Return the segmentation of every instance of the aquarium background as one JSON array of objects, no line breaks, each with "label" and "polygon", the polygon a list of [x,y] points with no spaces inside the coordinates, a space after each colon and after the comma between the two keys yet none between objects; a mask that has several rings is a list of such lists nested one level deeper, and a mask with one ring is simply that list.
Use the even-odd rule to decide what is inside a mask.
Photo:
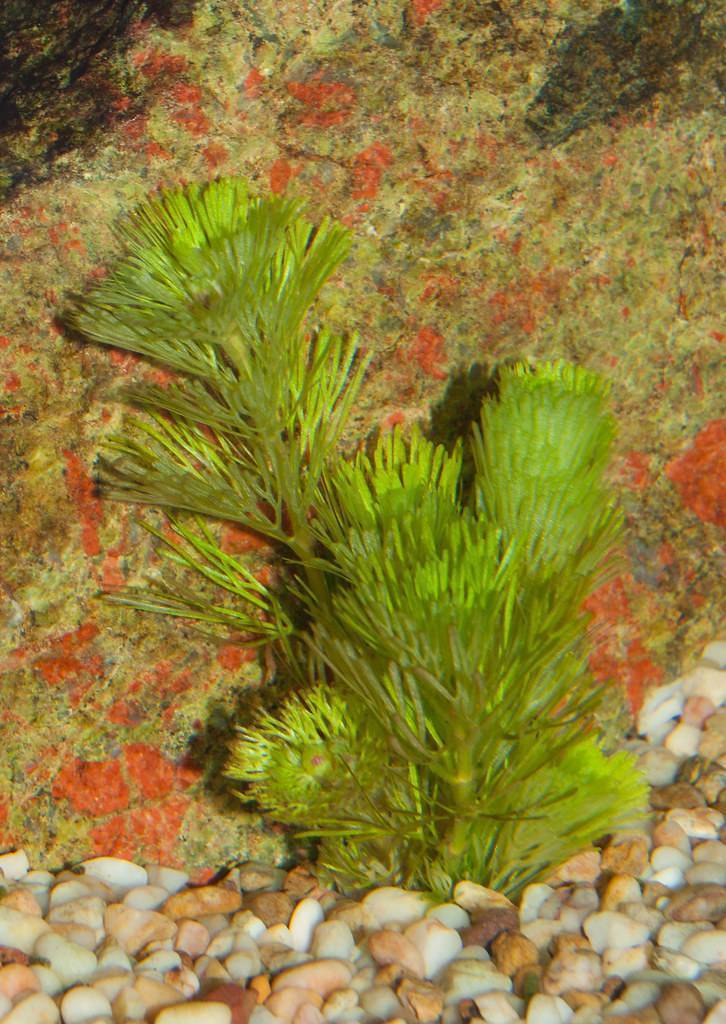
[{"label": "aquarium background", "polygon": [[[137,380],[165,381],[168,373],[121,351],[86,345],[61,327],[69,296],[101,277],[117,249],[111,229],[119,217],[160,186],[240,173],[260,192],[304,196],[313,220],[330,214],[353,230],[353,254],[323,295],[328,324],[357,332],[373,360],[348,439],[416,421],[465,426],[467,385],[503,360],[564,357],[608,376],[620,429],[612,475],[628,523],[622,573],[590,601],[598,629],[591,668],[636,710],[645,691],[690,666],[722,626],[724,493],[723,328],[719,321],[718,181],[723,180],[717,74],[721,27],[716,8],[704,2],[521,0],[512,3],[434,0],[370,3],[209,0],[195,4],[120,4],[115,25],[90,33],[77,61],[53,66],[68,49],[57,40],[78,38],[71,4],[49,3],[46,22],[23,26],[23,4],[8,4],[17,36],[5,35],[0,134],[0,849],[23,845],[32,861],[52,868],[101,852],[188,867],[197,879],[236,859],[282,859],[296,852],[282,828],[239,806],[221,775],[232,723],[248,715],[266,671],[253,650],[201,636],[192,626],[101,603],[96,593],[160,571],[156,544],[136,522],[140,509],[101,500],[94,485],[95,457],[129,412],[113,398],[118,385]],[[264,549],[236,527],[222,525],[224,545],[264,567]]]}]

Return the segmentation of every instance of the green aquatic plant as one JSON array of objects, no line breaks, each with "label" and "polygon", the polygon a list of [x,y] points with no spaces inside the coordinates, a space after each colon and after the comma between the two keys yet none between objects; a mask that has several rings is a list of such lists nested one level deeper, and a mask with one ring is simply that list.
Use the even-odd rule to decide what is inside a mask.
[{"label": "green aquatic plant", "polygon": [[[422,887],[445,897],[460,878],[473,879],[512,894],[606,833],[638,822],[648,790],[630,755],[606,752],[598,724],[604,693],[587,672],[590,623],[582,602],[611,573],[622,520],[604,480],[614,430],[605,381],[563,361],[502,369],[496,398],[486,399],[470,439],[475,482],[462,488],[462,440],[450,452],[415,429],[384,434],[370,450],[344,456],[340,443],[366,370],[355,337],[341,338],[309,315],[320,289],[349,253],[349,232],[327,220],[314,228],[294,200],[252,197],[242,180],[226,179],[164,193],[139,208],[121,228],[127,251],[113,272],[75,305],[70,322],[91,340],[126,348],[169,366],[180,374],[171,386],[136,386],[127,397],[147,415],[134,421],[129,434],[114,438],[101,472],[110,496],[167,508],[174,534],[155,531],[167,556],[215,587],[195,591],[171,583],[109,595],[118,603],[196,619],[275,649],[279,676],[290,684],[281,708],[238,730],[226,772],[245,786],[239,794],[318,841],[318,867],[345,889],[384,881]],[[223,518],[268,538],[281,570],[275,583],[262,583],[240,558],[224,552],[211,523]]]}]

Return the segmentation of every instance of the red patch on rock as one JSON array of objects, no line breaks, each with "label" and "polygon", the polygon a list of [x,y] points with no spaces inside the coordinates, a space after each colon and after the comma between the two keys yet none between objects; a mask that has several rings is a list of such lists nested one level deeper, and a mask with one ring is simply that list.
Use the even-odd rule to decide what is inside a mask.
[{"label": "red patch on rock", "polygon": [[177,862],[174,852],[177,846],[182,823],[191,801],[186,796],[176,795],[159,804],[135,809],[114,817],[90,830],[94,852],[99,855],[108,855],[133,859],[143,855],[147,860],[175,866]]},{"label": "red patch on rock", "polygon": [[219,984],[220,985],[196,997],[194,1001],[217,1002],[222,1003],[230,1008],[232,1015],[230,1024],[246,1024],[257,1003],[256,993],[231,982]]},{"label": "red patch on rock", "polygon": [[68,490],[76,505],[81,523],[81,537],[83,549],[86,555],[92,556],[100,554],[100,546],[98,534],[98,526],[102,517],[102,504],[96,495],[93,482],[87,473],[83,463],[77,454],[66,449],[63,453],[66,465],[65,473]]},{"label": "red patch on rock", "polygon": [[76,757],[62,767],[52,786],[51,792],[54,800],[67,799],[76,812],[98,816],[122,809],[127,807],[129,802],[129,789],[122,777],[118,761],[85,761]]},{"label": "red patch on rock", "polygon": [[356,100],[356,95],[353,88],[343,83],[321,81],[322,72],[317,72],[305,82],[291,82],[287,84],[288,93],[302,103],[307,110],[300,117],[301,124],[318,127],[330,127],[345,123],[351,116]]},{"label": "red patch on rock", "polygon": [[353,167],[353,179],[354,185],[350,195],[355,198],[374,198],[377,194],[382,178],[383,172],[392,162],[392,154],[388,147],[379,143],[374,143],[354,156]]},{"label": "red patch on rock", "polygon": [[722,527],[726,526],[726,419],[710,421],[697,435],[691,447],[680,456],[670,461],[665,468],[666,475],[675,485],[682,501],[699,519]]},{"label": "red patch on rock", "polygon": [[425,373],[437,380],[442,380],[446,378],[446,373],[440,366],[446,359],[443,336],[433,329],[424,327],[418,332],[409,349],[409,353]]}]

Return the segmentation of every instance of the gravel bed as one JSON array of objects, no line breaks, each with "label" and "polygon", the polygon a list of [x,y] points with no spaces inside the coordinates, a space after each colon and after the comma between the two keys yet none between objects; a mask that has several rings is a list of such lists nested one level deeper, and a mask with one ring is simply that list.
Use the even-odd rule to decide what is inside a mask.
[{"label": "gravel bed", "polygon": [[468,880],[458,883],[450,903],[432,904],[419,893],[392,887],[373,889],[356,901],[322,888],[305,865],[289,871],[251,861],[235,867],[213,885],[189,886],[187,874],[172,868],[101,856],[55,874],[31,867],[22,849],[0,854],[0,1024],[248,1024],[405,1024],[461,1024],[481,1019],[486,1024],[595,1024],[612,1020],[628,1024],[726,1024],[726,642],[710,643],[694,671],[650,693],[637,720],[638,738],[628,740],[651,784],[652,821],[644,831],[616,834],[559,867],[547,881],[526,887],[517,906],[500,894]]}]

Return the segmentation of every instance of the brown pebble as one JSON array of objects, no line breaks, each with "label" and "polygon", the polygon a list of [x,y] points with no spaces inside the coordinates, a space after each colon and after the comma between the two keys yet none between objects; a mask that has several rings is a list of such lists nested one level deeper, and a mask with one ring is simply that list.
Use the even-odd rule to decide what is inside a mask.
[{"label": "brown pebble", "polygon": [[713,883],[707,883],[699,885],[685,887],[674,894],[665,912],[666,916],[675,921],[683,922],[698,921],[706,921],[715,922],[726,915],[726,887]]},{"label": "brown pebble", "polygon": [[695,985],[682,981],[668,982],[662,986],[658,997],[655,1002],[655,1006],[659,1013],[663,1024],[702,1024],[707,1012],[707,1007],[701,994]]},{"label": "brown pebble", "polygon": [[609,1000],[616,1000],[624,990],[626,986],[624,979],[617,975],[609,975],[603,982],[600,989],[601,992],[606,995]]},{"label": "brown pebble", "polygon": [[510,977],[521,967],[530,964],[536,964],[538,960],[538,950],[535,944],[520,932],[510,931],[499,932],[491,944],[491,955],[499,971]]},{"label": "brown pebble", "polygon": [[431,982],[407,978],[403,978],[396,987],[395,992],[404,1007],[411,1010],[419,1022],[432,1022],[443,1012],[444,994],[441,988]]},{"label": "brown pebble", "polygon": [[461,930],[460,935],[464,945],[479,945],[487,947],[498,934],[503,931],[515,931],[519,929],[519,916],[517,911],[504,907],[494,907],[474,912],[472,924]]},{"label": "brown pebble", "polygon": [[575,1012],[582,1007],[590,1008],[597,1011],[603,1008],[608,1000],[606,995],[601,992],[595,992],[583,991],[576,989],[570,989],[562,993],[561,997]]},{"label": "brown pebble", "polygon": [[551,943],[552,953],[553,957],[563,952],[573,949],[591,949],[589,941],[583,934],[579,933],[564,932],[553,936]]},{"label": "brown pebble", "polygon": [[400,963],[390,963],[380,968],[375,975],[374,983],[377,985],[384,985],[393,988],[400,979],[406,975],[406,972]]},{"label": "brown pebble", "polygon": [[637,877],[644,872],[649,860],[649,852],[647,840],[642,835],[621,837],[616,843],[611,842],[603,851],[601,862],[602,872],[607,871],[613,874],[629,874]]},{"label": "brown pebble", "polygon": [[425,966],[422,954],[412,941],[402,934],[392,929],[385,928],[371,934],[368,939],[368,949],[372,958],[381,966],[385,966],[389,964],[400,964],[408,973],[418,978],[423,978],[425,973]]},{"label": "brown pebble", "polygon": [[514,993],[521,998],[527,1000],[533,995],[541,991],[544,969],[541,964],[528,964],[517,969],[512,978],[513,988]]},{"label": "brown pebble", "polygon": [[226,982],[207,990],[203,996],[198,996],[194,1001],[214,1002],[222,1003],[230,1008],[232,1016],[230,1024],[247,1024],[252,1012],[257,1004],[255,993],[245,989],[241,986],[232,982]]},{"label": "brown pebble", "polygon": [[252,911],[268,927],[278,923],[287,925],[290,919],[294,905],[293,901],[287,893],[278,891],[270,892],[257,892],[246,896],[244,900],[244,908]]},{"label": "brown pebble", "polygon": [[610,1019],[617,1020],[618,1024],[661,1024],[661,1018],[654,1006],[651,1005],[641,1009],[629,1012]]},{"label": "brown pebble", "polygon": [[296,900],[309,896],[316,898],[324,891],[319,885],[317,879],[311,872],[308,866],[304,864],[300,864],[288,871],[283,884],[283,890]]},{"label": "brown pebble", "polygon": [[463,1024],[467,1024],[472,1020],[481,1020],[481,1014],[474,1000],[470,998],[466,998],[459,1001],[458,1008],[459,1015]]},{"label": "brown pebble", "polygon": [[679,781],[666,786],[651,789],[650,796],[651,807],[656,810],[665,810],[675,808],[691,809],[705,806],[705,799],[695,786],[687,782]]},{"label": "brown pebble", "polygon": [[30,962],[30,957],[21,950],[14,947],[4,945],[0,945],[0,965],[6,964],[17,963],[28,965]]},{"label": "brown pebble", "polygon": [[668,901],[673,893],[672,889],[659,882],[647,881],[642,888],[643,903],[648,907],[655,907],[664,896]]},{"label": "brown pebble", "polygon": [[702,776],[709,765],[709,760],[698,754],[696,754],[686,758],[681,762],[676,779],[676,783],[695,784]]}]

